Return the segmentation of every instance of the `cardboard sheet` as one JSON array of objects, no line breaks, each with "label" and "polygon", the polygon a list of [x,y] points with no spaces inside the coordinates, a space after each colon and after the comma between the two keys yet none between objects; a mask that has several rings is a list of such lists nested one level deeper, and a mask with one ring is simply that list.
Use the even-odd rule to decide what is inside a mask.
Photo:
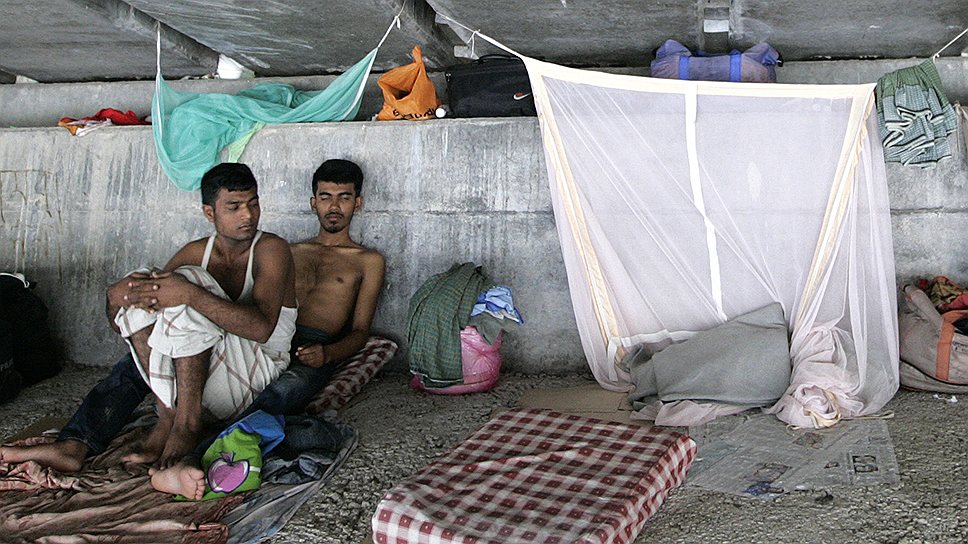
[{"label": "cardboard sheet", "polygon": [[631,419],[632,410],[627,393],[605,390],[595,382],[584,385],[553,389],[545,388],[536,388],[524,392],[518,402],[517,407],[544,409],[614,422],[646,426],[651,426],[651,422]]}]

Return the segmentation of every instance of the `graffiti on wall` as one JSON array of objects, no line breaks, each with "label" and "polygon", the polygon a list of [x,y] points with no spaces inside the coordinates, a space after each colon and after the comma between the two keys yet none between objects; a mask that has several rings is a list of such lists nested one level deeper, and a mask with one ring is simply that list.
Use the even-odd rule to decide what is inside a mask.
[{"label": "graffiti on wall", "polygon": [[[62,268],[60,247],[57,242],[63,226],[59,202],[62,197],[57,190],[56,176],[50,171],[39,169],[0,170],[0,231],[6,231],[0,237],[5,247],[0,254],[0,269],[24,272],[28,260],[41,259],[48,260],[48,266],[54,264],[59,272]],[[55,263],[49,262],[52,257]]]}]

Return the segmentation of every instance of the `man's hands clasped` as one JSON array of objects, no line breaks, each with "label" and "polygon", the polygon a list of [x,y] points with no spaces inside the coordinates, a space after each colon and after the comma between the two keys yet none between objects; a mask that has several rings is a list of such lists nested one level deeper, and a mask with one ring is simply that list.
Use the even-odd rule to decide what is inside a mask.
[{"label": "man's hands clasped", "polygon": [[149,273],[137,272],[123,278],[109,288],[109,295],[114,303],[119,307],[138,308],[151,312],[162,309],[190,303],[195,286],[180,274],[161,271],[153,271]]}]

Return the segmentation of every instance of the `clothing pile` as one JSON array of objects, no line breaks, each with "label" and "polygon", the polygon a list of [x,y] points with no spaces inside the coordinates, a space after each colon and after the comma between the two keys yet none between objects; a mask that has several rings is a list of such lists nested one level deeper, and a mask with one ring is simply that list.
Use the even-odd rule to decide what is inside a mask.
[{"label": "clothing pile", "polygon": [[781,304],[776,302],[734,318],[713,328],[699,332],[685,341],[671,345],[655,353],[646,345],[635,346],[620,364],[628,372],[635,387],[629,397],[635,411],[633,418],[654,420],[657,425],[699,425],[720,416],[741,412],[750,408],[770,406],[780,399],[790,383],[791,369],[787,328]]},{"label": "clothing pile", "polygon": [[951,155],[951,148],[947,136],[956,129],[956,113],[946,98],[937,69],[932,59],[917,65],[901,69],[884,75],[877,81],[876,96],[878,116],[886,161],[932,167],[940,160]]},{"label": "clothing pile", "polygon": [[414,376],[410,384],[414,389],[441,394],[458,394],[485,391],[496,385],[501,363],[499,351],[502,333],[524,323],[520,313],[514,306],[511,290],[505,286],[488,287],[491,281],[481,268],[472,263],[454,264],[447,272],[433,276],[419,288],[411,300],[408,315],[408,339],[410,346],[410,370]]},{"label": "clothing pile", "polygon": [[499,340],[501,331],[509,331],[518,326],[523,325],[524,321],[519,311],[514,307],[511,290],[505,286],[496,286],[486,291],[479,296],[470,314],[469,325],[474,327],[488,345],[492,345]]},{"label": "clothing pile", "polygon": [[[968,310],[968,287],[964,287],[944,276],[936,276],[933,280],[919,279],[917,283],[918,288],[925,292],[938,313],[943,315],[953,311]],[[968,335],[968,318],[962,318],[952,322],[953,326],[959,333]]]},{"label": "clothing pile", "polygon": [[100,110],[92,116],[77,119],[66,117],[59,120],[58,126],[65,128],[73,135],[78,136],[83,136],[97,129],[108,126],[145,125],[151,124],[146,117],[140,118],[132,111],[123,112],[112,108],[106,108]]}]

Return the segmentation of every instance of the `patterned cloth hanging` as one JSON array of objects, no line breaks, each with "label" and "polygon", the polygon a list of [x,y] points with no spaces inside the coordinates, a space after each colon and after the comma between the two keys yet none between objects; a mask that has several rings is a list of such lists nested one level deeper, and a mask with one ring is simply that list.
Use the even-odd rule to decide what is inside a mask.
[{"label": "patterned cloth hanging", "polygon": [[905,68],[886,74],[879,79],[876,88],[876,98],[880,131],[884,147],[885,161],[932,167],[940,160],[951,155],[951,147],[947,136],[956,129],[956,115],[944,92],[938,71],[932,59],[918,65]]}]

